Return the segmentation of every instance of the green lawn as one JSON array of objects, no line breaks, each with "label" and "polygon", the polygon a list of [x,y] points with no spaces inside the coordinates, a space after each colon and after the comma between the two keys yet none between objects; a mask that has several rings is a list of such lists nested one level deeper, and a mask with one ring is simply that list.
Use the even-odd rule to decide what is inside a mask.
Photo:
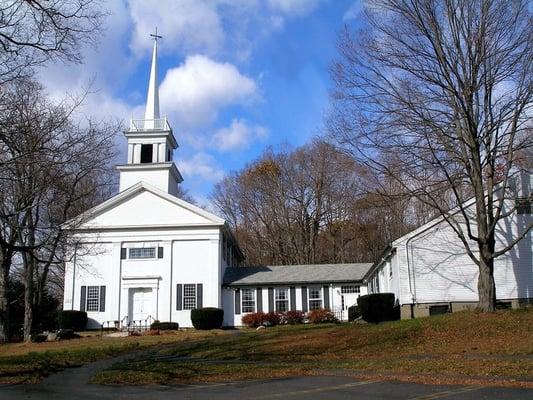
[{"label": "green lawn", "polygon": [[241,334],[211,337],[174,344],[135,360],[116,364],[111,368],[96,375],[94,381],[99,383],[158,384],[174,384],[223,381],[325,373],[330,370],[356,373],[363,376],[384,376],[407,380],[441,383],[462,383],[482,380],[486,383],[525,386],[533,386],[533,310],[514,311],[503,311],[487,315],[467,312],[415,320],[390,322],[377,325],[356,324],[283,326],[260,331],[244,330]]}]

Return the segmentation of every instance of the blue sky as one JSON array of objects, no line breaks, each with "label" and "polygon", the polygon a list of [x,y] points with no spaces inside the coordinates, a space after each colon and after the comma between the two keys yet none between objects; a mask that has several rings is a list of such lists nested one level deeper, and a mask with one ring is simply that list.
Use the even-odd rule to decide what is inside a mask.
[{"label": "blue sky", "polygon": [[51,95],[60,97],[66,92],[79,91],[90,85],[93,93],[88,97],[82,113],[101,118],[118,118],[126,123],[132,117],[142,118],[148,78],[151,46],[149,35],[156,25],[163,38],[160,42],[159,69],[161,113],[168,115],[180,146],[173,156],[184,177],[184,185],[201,204],[206,202],[214,184],[232,170],[239,169],[259,155],[266,147],[282,145],[299,146],[320,133],[323,117],[328,105],[328,90],[332,87],[327,68],[336,55],[337,34],[344,24],[356,24],[360,0],[110,0],[106,4],[110,14],[106,21],[105,33],[98,48],[86,46],[82,49],[85,57],[85,65],[51,65],[40,74]]}]

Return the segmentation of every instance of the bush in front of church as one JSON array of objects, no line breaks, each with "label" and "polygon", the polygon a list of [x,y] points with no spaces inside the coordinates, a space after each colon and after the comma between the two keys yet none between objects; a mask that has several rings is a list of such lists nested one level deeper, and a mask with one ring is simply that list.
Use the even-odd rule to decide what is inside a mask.
[{"label": "bush in front of church", "polygon": [[84,330],[87,324],[87,313],[83,311],[71,310],[64,310],[58,312],[58,324],[60,329],[71,329],[74,331],[80,331]]},{"label": "bush in front of church", "polygon": [[207,308],[202,308],[191,310],[191,320],[194,327],[199,330],[205,330],[218,329],[222,327],[224,313],[222,309],[210,307],[205,307]]},{"label": "bush in front of church", "polygon": [[156,320],[151,324],[150,329],[153,330],[178,330],[180,325],[176,322],[161,322]]}]

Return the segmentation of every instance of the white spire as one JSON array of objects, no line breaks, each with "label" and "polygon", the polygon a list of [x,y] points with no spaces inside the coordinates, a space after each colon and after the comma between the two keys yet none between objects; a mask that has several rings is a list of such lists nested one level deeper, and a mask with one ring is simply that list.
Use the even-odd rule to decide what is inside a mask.
[{"label": "white spire", "polygon": [[150,76],[149,81],[145,114],[145,120],[152,120],[160,118],[159,105],[159,93],[157,73],[157,41],[160,36],[157,36],[157,28],[155,35],[151,35],[154,39],[154,43]]}]

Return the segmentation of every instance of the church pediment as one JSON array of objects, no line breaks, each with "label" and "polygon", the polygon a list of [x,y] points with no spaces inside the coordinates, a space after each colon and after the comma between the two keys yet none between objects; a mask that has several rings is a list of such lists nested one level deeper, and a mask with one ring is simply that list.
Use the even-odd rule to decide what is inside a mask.
[{"label": "church pediment", "polygon": [[125,227],[148,227],[214,225],[222,225],[226,222],[217,216],[176,197],[162,191],[143,182],[140,182],[66,224],[72,229],[99,229]]}]

